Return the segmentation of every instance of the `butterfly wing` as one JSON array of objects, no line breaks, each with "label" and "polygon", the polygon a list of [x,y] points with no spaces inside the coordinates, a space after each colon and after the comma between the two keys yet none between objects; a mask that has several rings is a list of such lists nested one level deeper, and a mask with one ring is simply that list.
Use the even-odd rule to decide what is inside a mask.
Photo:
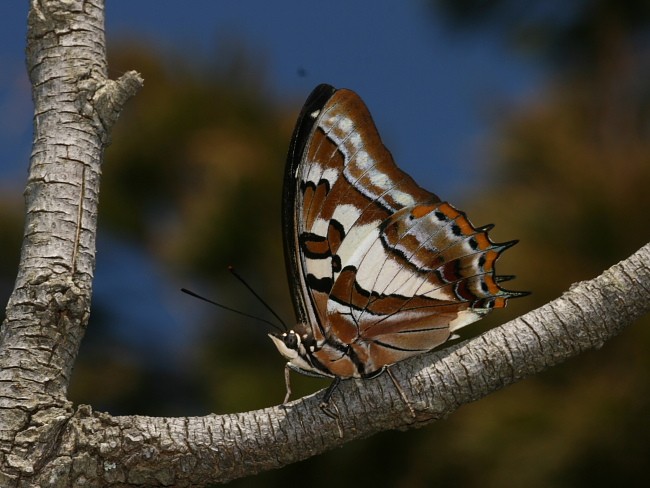
[{"label": "butterfly wing", "polygon": [[304,170],[310,166],[302,163],[305,152],[309,145],[311,134],[315,130],[317,115],[336,89],[328,85],[322,84],[315,88],[306,101],[299,116],[292,138],[285,169],[283,188],[282,215],[283,238],[286,270],[295,312],[299,328],[305,328],[309,324],[315,323],[314,307],[307,284],[302,255],[300,250],[299,237],[302,231],[304,219],[303,203],[304,197],[301,185]]},{"label": "butterfly wing", "polygon": [[[300,323],[322,322],[326,314],[326,302],[340,264],[337,252],[344,239],[348,247],[364,236],[365,231],[377,226],[397,209],[415,202],[415,198],[422,200],[439,200],[436,196],[418,187],[411,177],[397,168],[388,150],[383,146],[367,108],[356,94],[348,90],[337,90],[328,85],[320,85],[309,96],[299,117],[292,140],[285,175],[283,197],[283,226],[287,271],[297,317]],[[350,229],[356,230],[353,236],[349,234]]]},{"label": "butterfly wing", "polygon": [[464,214],[417,185],[413,179],[398,168],[382,142],[366,106],[354,92],[320,84],[308,98],[295,131],[285,175],[283,222],[286,260],[298,321],[316,342],[315,359],[331,374],[342,377],[375,375],[387,365],[431,349],[447,340],[454,330],[478,319],[491,308],[504,306],[507,298],[517,295],[503,290],[496,283],[494,263],[502,250],[512,244],[496,245],[488,238],[486,229],[473,228]]}]

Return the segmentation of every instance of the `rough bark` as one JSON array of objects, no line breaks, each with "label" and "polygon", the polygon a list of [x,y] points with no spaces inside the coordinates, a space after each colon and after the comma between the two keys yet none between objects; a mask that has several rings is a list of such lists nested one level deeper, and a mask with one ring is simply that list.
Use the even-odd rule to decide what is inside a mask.
[{"label": "rough bark", "polygon": [[415,413],[414,418],[386,374],[370,381],[344,381],[334,398],[339,418],[331,418],[318,409],[319,393],[285,405],[247,413],[187,418],[112,417],[82,404],[74,410],[66,397],[69,377],[89,316],[95,253],[96,220],[102,154],[112,126],[123,104],[143,83],[133,71],[114,82],[106,79],[102,0],[53,1],[33,1],[29,19],[28,66],[34,89],[35,115],[34,145],[26,194],[26,223],[20,268],[0,336],[0,486],[202,486],[280,467],[386,429],[405,429],[424,426],[493,391],[602,344],[650,310],[650,244],[593,280],[577,284],[555,301],[467,342],[392,367]]},{"label": "rough bark", "polygon": [[39,472],[50,451],[55,448],[60,430],[73,412],[66,395],[71,371],[88,319],[94,267],[97,208],[102,155],[110,129],[127,98],[133,95],[142,82],[136,73],[127,73],[117,81],[106,80],[103,1],[34,1],[31,5],[28,23],[27,65],[32,86],[35,109],[33,147],[27,186],[25,191],[26,211],[23,247],[15,287],[7,306],[6,319],[0,332],[0,443],[1,462],[0,486],[10,486]]}]

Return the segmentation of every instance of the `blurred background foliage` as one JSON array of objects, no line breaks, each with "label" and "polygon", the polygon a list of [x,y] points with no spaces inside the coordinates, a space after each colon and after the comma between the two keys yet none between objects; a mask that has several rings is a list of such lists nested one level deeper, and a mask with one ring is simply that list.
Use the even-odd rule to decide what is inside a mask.
[{"label": "blurred background foliage", "polygon": [[[473,335],[555,298],[573,282],[591,278],[649,241],[650,188],[650,35],[650,3],[639,0],[578,2],[498,0],[430,0],[431,12],[446,17],[451,33],[468,37],[484,29],[496,30],[513,49],[543,65],[547,76],[536,96],[515,104],[495,103],[486,115],[498,129],[485,147],[482,187],[464,202],[451,202],[466,210],[476,225],[496,221],[495,240],[520,239],[521,243],[506,253],[499,271],[519,275],[511,287],[534,292],[471,328]],[[253,64],[245,46],[235,42],[204,64],[179,54],[173,59],[136,39],[109,47],[111,76],[135,67],[146,78],[145,88],[128,105],[113,133],[113,144],[106,153],[100,209],[100,247],[118,241],[150,257],[175,288],[186,286],[241,310],[268,317],[267,313],[225,270],[232,263],[290,324],[293,316],[284,273],[279,212],[284,157],[303,95],[290,104],[275,102],[266,94],[263,66]],[[449,418],[425,429],[403,433],[387,432],[287,468],[231,483],[236,486],[284,486],[299,479],[313,486],[499,486],[556,487],[640,485],[646,480],[646,463],[650,456],[650,332],[647,318],[604,347],[464,407]],[[191,415],[244,411],[279,403],[284,393],[282,360],[266,337],[264,326],[181,296],[192,310],[190,338],[180,357],[143,358],[137,347],[118,336],[111,303],[95,303],[70,390],[72,400],[118,414]],[[20,235],[20,208],[0,204],[0,226]],[[17,261],[17,242],[2,242],[2,275],[11,277]],[[293,376],[297,395],[325,386],[326,382]]]}]

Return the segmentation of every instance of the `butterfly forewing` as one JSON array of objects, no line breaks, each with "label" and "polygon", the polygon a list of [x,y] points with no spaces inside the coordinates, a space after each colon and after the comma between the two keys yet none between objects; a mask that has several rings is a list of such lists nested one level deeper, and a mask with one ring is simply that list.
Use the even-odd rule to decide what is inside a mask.
[{"label": "butterfly forewing", "polygon": [[309,358],[317,371],[339,377],[368,377],[379,373],[388,365],[431,349],[446,341],[454,330],[478,319],[491,308],[504,306],[507,298],[519,295],[500,289],[494,274],[494,264],[501,252],[511,244],[497,245],[488,238],[487,229],[474,228],[464,214],[417,185],[411,177],[398,168],[382,142],[366,106],[354,92],[323,85],[316,88],[305,104],[293,137],[285,178],[283,213],[287,267],[301,334],[310,345]]}]

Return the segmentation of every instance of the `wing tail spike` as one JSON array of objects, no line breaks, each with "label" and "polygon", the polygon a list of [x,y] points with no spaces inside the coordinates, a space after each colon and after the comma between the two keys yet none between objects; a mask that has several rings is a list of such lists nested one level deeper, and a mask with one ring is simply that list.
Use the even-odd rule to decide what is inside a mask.
[{"label": "wing tail spike", "polygon": [[506,300],[524,297],[532,294],[528,291],[516,291],[508,290],[501,288],[500,287],[500,291],[499,296],[501,296]]},{"label": "wing tail spike", "polygon": [[533,292],[527,291],[509,291],[509,290],[505,292],[507,292],[509,296],[509,298],[515,298],[524,297],[529,295]]},{"label": "wing tail spike", "polygon": [[499,250],[499,254],[517,244],[520,241],[517,239],[513,240],[512,240],[496,244],[495,243],[495,247]]},{"label": "wing tail spike", "polygon": [[487,224],[482,226],[476,227],[476,229],[478,232],[482,232],[486,233],[492,230],[495,226],[495,224],[494,224],[490,223],[492,224]]}]

